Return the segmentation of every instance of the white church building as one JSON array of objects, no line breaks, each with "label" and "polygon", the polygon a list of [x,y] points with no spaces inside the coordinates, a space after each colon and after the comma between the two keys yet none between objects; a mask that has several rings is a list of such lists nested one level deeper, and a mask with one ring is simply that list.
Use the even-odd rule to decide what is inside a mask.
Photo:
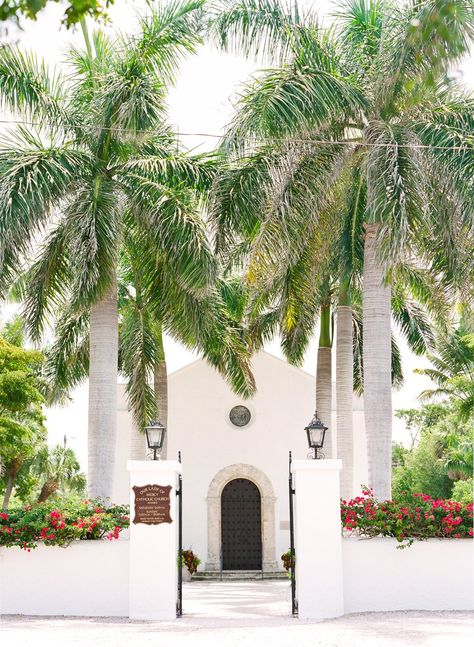
[{"label": "white church building", "polygon": [[[309,452],[304,428],[313,417],[315,397],[315,377],[265,352],[261,352],[253,358],[253,368],[258,391],[251,400],[243,400],[234,394],[218,373],[203,360],[199,360],[169,375],[168,392],[168,460],[176,459],[180,450],[182,457],[183,483],[183,548],[193,550],[202,561],[200,569],[209,571],[257,570],[272,572],[283,569],[280,557],[289,547],[288,452],[296,459],[306,458]],[[119,394],[118,427],[119,441],[117,445],[114,502],[128,502],[129,492],[126,462],[129,457],[133,424],[122,385]],[[354,491],[358,491],[360,484],[367,482],[366,444],[362,401],[354,397]],[[336,444],[335,429],[336,417],[334,409],[331,426],[334,448]]]}]

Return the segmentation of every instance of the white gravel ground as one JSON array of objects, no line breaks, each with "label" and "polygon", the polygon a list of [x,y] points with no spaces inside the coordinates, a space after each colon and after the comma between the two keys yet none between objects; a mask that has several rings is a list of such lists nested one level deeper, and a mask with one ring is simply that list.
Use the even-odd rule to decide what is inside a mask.
[{"label": "white gravel ground", "polygon": [[184,617],[175,621],[165,623],[130,621],[126,619],[95,618],[2,616],[0,626],[0,647],[77,647],[248,647],[402,647],[416,645],[427,647],[474,647],[474,612],[407,612],[351,614],[338,619],[316,623],[303,622],[289,616],[289,584],[284,581],[258,582],[194,582],[184,585]]}]

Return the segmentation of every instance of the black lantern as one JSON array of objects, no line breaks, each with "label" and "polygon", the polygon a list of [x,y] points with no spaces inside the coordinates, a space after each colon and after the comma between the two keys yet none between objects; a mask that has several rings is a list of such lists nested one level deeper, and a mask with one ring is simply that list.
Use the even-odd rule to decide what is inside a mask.
[{"label": "black lantern", "polygon": [[318,450],[322,449],[324,444],[325,434],[328,429],[322,422],[319,417],[316,410],[311,422],[304,428],[307,434],[308,446],[314,450],[314,459],[318,459]]},{"label": "black lantern", "polygon": [[161,422],[157,421],[152,421],[145,429],[147,440],[147,444],[149,449],[153,450],[153,460],[159,459],[159,455],[158,457],[156,453],[162,449],[165,436],[166,432],[166,429]]}]

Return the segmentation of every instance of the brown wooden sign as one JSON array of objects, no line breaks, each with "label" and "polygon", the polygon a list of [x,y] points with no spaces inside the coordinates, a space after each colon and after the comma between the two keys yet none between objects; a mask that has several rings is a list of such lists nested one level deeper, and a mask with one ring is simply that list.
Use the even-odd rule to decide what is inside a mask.
[{"label": "brown wooden sign", "polygon": [[135,495],[135,515],[133,521],[134,524],[143,523],[143,524],[156,525],[162,523],[172,523],[170,512],[170,492],[173,486],[162,486],[154,484],[155,485],[135,486],[133,488]]}]

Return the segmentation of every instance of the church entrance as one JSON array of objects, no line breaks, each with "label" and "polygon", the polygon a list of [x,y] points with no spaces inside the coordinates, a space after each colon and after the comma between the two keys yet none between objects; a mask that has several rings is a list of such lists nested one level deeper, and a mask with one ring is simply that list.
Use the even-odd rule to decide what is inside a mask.
[{"label": "church entrance", "polygon": [[223,570],[262,570],[261,496],[258,487],[250,480],[243,478],[235,478],[226,484],[222,491],[221,498],[221,530],[222,564]]}]

